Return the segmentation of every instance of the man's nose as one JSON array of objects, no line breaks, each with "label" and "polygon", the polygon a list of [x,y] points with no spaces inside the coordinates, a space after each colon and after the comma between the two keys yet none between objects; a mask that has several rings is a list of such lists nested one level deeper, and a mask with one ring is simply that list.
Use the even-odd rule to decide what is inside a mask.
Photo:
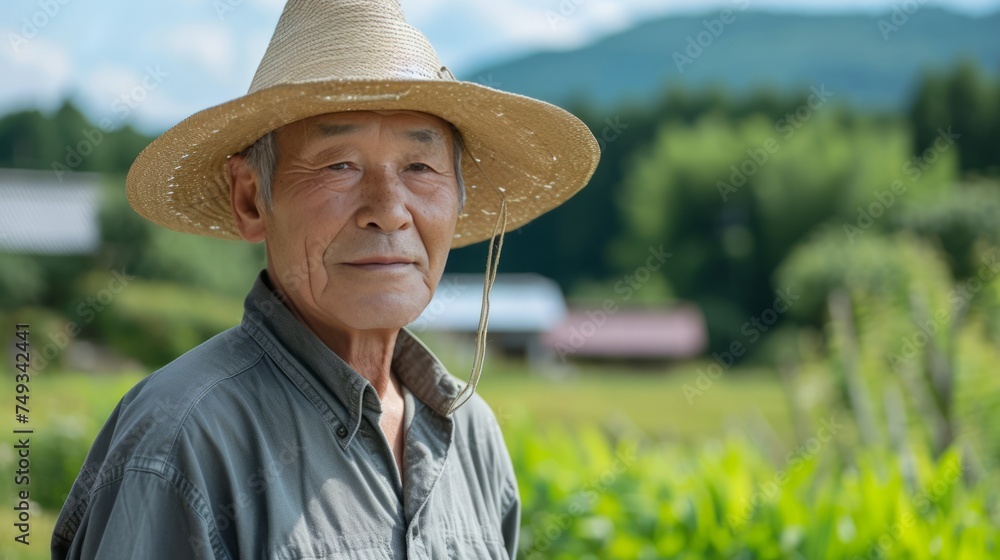
[{"label": "man's nose", "polygon": [[361,188],[362,203],[357,214],[357,224],[359,228],[365,229],[374,227],[384,232],[388,233],[407,228],[412,221],[412,217],[406,205],[406,186],[396,172],[388,166],[380,166],[366,172]]}]

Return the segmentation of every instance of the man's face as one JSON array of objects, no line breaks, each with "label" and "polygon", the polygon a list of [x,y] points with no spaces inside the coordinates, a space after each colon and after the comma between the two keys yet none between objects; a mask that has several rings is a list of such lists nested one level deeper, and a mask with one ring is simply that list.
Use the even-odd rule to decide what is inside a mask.
[{"label": "man's face", "polygon": [[454,164],[452,133],[448,122],[429,114],[410,111],[336,112],[287,124],[276,133],[278,159],[272,184],[272,213],[265,218],[269,268],[300,313],[335,326],[361,330],[403,327],[415,320],[430,301],[443,271],[457,222],[459,196]]}]

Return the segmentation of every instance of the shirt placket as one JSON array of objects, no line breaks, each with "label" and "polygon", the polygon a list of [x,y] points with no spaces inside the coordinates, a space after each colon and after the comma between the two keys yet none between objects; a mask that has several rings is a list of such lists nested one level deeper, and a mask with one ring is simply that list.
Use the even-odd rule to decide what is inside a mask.
[{"label": "shirt placket", "polygon": [[427,516],[424,511],[433,491],[444,471],[454,432],[454,424],[450,418],[440,416],[425,406],[418,405],[404,443],[404,514],[407,525],[408,558],[426,558],[425,551],[431,548],[425,545],[424,539],[428,538],[423,521]]},{"label": "shirt placket", "polygon": [[380,426],[380,419],[381,413],[378,405],[371,402],[370,394],[366,394],[363,415],[368,424],[362,428],[366,431],[366,436],[370,435],[370,440],[374,445],[377,464],[385,479],[391,481],[392,487],[402,506],[404,486],[399,473],[395,465],[395,459],[392,453],[391,446]]}]

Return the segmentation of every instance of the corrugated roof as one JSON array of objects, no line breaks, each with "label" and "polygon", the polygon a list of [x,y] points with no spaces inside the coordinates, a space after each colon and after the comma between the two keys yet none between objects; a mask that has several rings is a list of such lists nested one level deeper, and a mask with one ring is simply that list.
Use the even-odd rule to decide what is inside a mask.
[{"label": "corrugated roof", "polygon": [[0,169],[0,252],[24,254],[69,254],[92,253],[98,248],[100,241],[98,217],[101,178],[99,174],[76,172],[63,176],[60,182],[54,172],[16,169]]},{"label": "corrugated roof", "polygon": [[[566,315],[566,306],[560,287],[552,280],[537,274],[497,274],[490,296],[489,332],[545,332],[561,323]],[[444,276],[439,284],[431,301],[420,316],[410,327],[419,330],[462,332],[476,332],[478,325],[482,300],[483,275],[473,274],[453,274]]]}]

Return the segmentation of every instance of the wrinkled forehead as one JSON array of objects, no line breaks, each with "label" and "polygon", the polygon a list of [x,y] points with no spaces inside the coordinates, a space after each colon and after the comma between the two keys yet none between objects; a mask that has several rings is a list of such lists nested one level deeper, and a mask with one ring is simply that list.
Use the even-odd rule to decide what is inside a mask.
[{"label": "wrinkled forehead", "polygon": [[395,133],[410,142],[431,148],[436,147],[445,148],[452,140],[453,128],[449,122],[435,115],[416,111],[393,110],[391,111],[350,111],[327,113],[306,118],[289,124],[279,129],[280,134],[292,136],[301,141],[310,142],[341,138],[345,139],[377,129],[383,129],[387,127]]}]

